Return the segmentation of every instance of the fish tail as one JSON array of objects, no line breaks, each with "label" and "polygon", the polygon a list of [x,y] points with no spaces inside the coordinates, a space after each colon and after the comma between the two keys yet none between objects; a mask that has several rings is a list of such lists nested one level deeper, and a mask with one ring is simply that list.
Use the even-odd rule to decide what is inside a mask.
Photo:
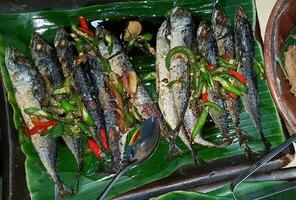
[{"label": "fish tail", "polygon": [[73,193],[72,189],[65,185],[64,183],[60,182],[60,183],[55,185],[55,200],[62,200],[64,196],[72,196],[73,194]]}]

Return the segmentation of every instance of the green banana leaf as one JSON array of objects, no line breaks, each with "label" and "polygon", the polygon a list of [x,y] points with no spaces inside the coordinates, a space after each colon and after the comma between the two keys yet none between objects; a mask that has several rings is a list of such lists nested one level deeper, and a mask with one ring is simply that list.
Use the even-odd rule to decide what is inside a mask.
[{"label": "green banana leaf", "polygon": [[[230,189],[229,185],[226,185],[207,193],[195,192],[179,191],[175,191],[167,193],[156,198],[153,200],[177,200],[181,199],[192,200],[198,199],[199,200],[231,200],[233,199],[233,195]],[[251,193],[256,193],[264,191],[268,191],[269,189],[280,185],[285,184],[285,182],[283,181],[249,181],[241,184],[238,188],[235,194],[237,199],[240,199],[244,197],[248,197],[246,196]],[[286,200],[290,200],[292,196],[296,194],[296,189],[292,189],[275,195],[271,197],[267,197],[263,199],[268,200],[279,200],[277,199]]]},{"label": "green banana leaf", "polygon": [[[30,53],[28,48],[31,35],[34,30],[42,34],[48,42],[52,42],[55,32],[58,27],[68,26],[71,23],[78,23],[77,16],[82,15],[91,20],[102,19],[100,20],[117,21],[126,18],[139,18],[142,20],[163,20],[166,15],[173,7],[178,5],[188,9],[198,19],[210,19],[213,2],[212,0],[200,0],[194,1],[188,0],[172,1],[164,0],[160,1],[154,0],[150,1],[135,1],[104,4],[72,10],[54,11],[47,11],[13,14],[0,14],[0,21],[3,23],[0,26],[0,57],[1,73],[7,92],[9,100],[14,110],[14,122],[16,127],[19,131],[19,138],[23,151],[26,156],[25,166],[26,172],[26,179],[32,200],[54,199],[54,189],[53,184],[41,163],[36,152],[33,147],[29,138],[25,137],[21,130],[22,124],[22,118],[14,96],[13,89],[4,61],[5,48],[8,46],[13,46],[19,49],[30,57]],[[178,168],[183,165],[192,163],[191,153],[184,149],[184,153],[179,156],[175,156],[172,160],[167,160],[168,144],[162,139],[154,155],[142,164],[128,171],[128,173],[121,178],[110,193],[109,197],[113,197],[137,187],[153,181],[161,179],[170,175]],[[285,140],[282,127],[279,116],[268,89],[267,82],[264,80],[258,82],[259,87],[260,109],[262,116],[262,124],[264,133],[274,148]],[[80,181],[79,192],[74,196],[66,199],[95,199],[112,178],[112,175],[98,174],[96,172],[99,162],[87,149],[84,155],[84,167]],[[61,178],[68,186],[73,186],[76,173],[75,161],[69,150],[62,146],[59,148],[58,163],[57,168]],[[226,148],[216,149],[206,148],[196,145],[195,148],[202,156],[207,161],[243,154],[245,152],[240,147],[236,138],[233,144]],[[232,21],[234,20],[235,7],[239,4],[245,9],[254,29],[256,18],[256,10],[254,0],[217,0]],[[257,151],[262,150],[262,146],[259,140],[254,127],[250,119],[243,109],[240,114],[241,120],[241,128],[252,136],[254,140],[250,142],[250,146]],[[210,121],[203,132],[207,139],[216,142],[220,140],[219,131]],[[256,41],[256,58],[261,64],[263,61],[263,56],[260,44]],[[140,64],[155,70],[153,66],[154,60],[150,59],[147,63],[141,62],[142,57],[138,57]],[[149,91],[153,93],[153,83],[148,86]],[[181,146],[184,147],[181,143],[177,143]],[[233,127],[231,130],[234,135]]]},{"label": "green banana leaf", "polygon": [[294,45],[295,47],[296,45],[296,27],[294,28],[290,31],[290,32],[285,44],[284,47],[280,53],[279,58],[279,63],[287,79],[288,75],[287,77],[287,72],[285,66],[285,54],[288,50],[289,47]]}]

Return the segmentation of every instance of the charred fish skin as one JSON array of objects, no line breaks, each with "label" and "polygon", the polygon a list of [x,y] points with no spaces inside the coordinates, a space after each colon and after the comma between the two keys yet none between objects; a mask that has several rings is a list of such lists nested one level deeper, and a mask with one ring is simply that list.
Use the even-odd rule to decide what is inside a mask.
[{"label": "charred fish skin", "polygon": [[88,66],[88,73],[94,88],[95,94],[98,98],[100,102],[104,115],[105,122],[106,132],[108,136],[109,149],[111,154],[113,158],[113,162],[111,171],[118,173],[122,169],[123,165],[122,161],[124,153],[124,147],[126,135],[125,133],[126,129],[124,110],[122,99],[121,95],[117,91],[115,87],[109,80],[108,74],[105,73],[103,69],[103,65],[98,58],[94,57],[90,55],[86,55]]},{"label": "charred fish skin", "polygon": [[100,139],[99,131],[101,128],[105,128],[103,116],[101,107],[93,93],[93,89],[91,84],[91,80],[87,72],[85,64],[85,57],[84,60],[76,60],[75,63],[75,67],[73,73],[74,78],[75,82],[75,86],[77,87],[78,93],[82,96],[83,102],[86,107],[87,110],[94,120],[95,127],[93,131],[92,130],[93,138],[100,144],[102,144],[101,137]]},{"label": "charred fish skin", "polygon": [[[54,44],[56,51],[57,56],[65,78],[71,76],[74,69],[74,64],[76,55],[76,51],[74,43],[71,38],[69,34],[62,28],[61,28],[57,30],[54,40]],[[79,174],[82,169],[82,156],[83,152],[82,147],[82,142],[80,137],[76,136],[71,136],[65,133],[62,137],[66,144],[74,156],[77,164]],[[52,79],[55,79],[55,77],[52,77]],[[57,68],[59,67],[58,65]]]},{"label": "charred fish skin", "polygon": [[[38,33],[34,32],[31,39],[30,46],[32,57],[33,60],[44,80],[48,91],[52,93],[53,89],[55,89],[59,88],[63,86],[64,80],[63,74],[61,69],[59,66],[59,62],[55,52],[54,48],[47,44],[45,40]],[[54,77],[56,79],[51,79]]]},{"label": "charred fish skin", "polygon": [[[217,43],[218,49],[218,54],[226,59],[235,59],[235,53],[234,34],[233,29],[229,20],[221,9],[217,7],[215,7],[213,11],[212,23],[213,31],[215,35]],[[240,103],[239,99],[226,99],[225,101],[228,112],[229,111],[235,130],[240,142],[240,144],[242,144],[246,142],[245,140],[246,136],[241,130],[239,126],[240,122],[239,120],[240,110]]]},{"label": "charred fish skin", "polygon": [[70,76],[74,68],[75,56],[77,54],[74,41],[71,38],[70,34],[66,32],[63,28],[61,28],[57,30],[54,40],[54,44],[59,61],[61,65],[62,70],[64,75],[64,77],[66,77]]},{"label": "charred fish skin", "polygon": [[264,136],[261,124],[261,116],[259,108],[259,100],[257,86],[257,78],[255,73],[253,70],[254,48],[254,39],[253,34],[252,27],[243,9],[239,6],[236,10],[236,47],[238,62],[239,60],[238,70],[246,79],[249,87],[248,92],[242,96],[242,102],[244,107],[251,119],[255,127],[256,131],[257,131],[264,146],[264,151],[269,151],[271,147],[270,143]]},{"label": "charred fish skin", "polygon": [[[29,116],[24,113],[24,108],[35,107],[39,108],[44,105],[44,102],[47,102],[47,96],[42,78],[34,68],[26,57],[17,50],[13,48],[7,47],[5,57],[6,66],[10,75],[15,92],[16,101],[21,110],[25,123],[28,128],[32,128],[33,125]],[[54,138],[49,135],[41,136],[39,134],[31,135],[32,142],[38,154],[43,165],[55,184],[56,199],[61,199],[65,195],[72,195],[72,191],[61,181],[58,175],[56,170],[57,152],[57,142]]]},{"label": "charred fish skin", "polygon": [[[104,58],[108,60],[111,67],[112,71],[116,73],[121,79],[125,90],[129,92],[129,88],[127,84],[124,84],[125,81],[122,81],[128,79],[129,74],[136,74],[132,67],[132,65],[128,57],[123,50],[119,40],[106,30],[102,27],[98,26],[96,29],[96,37],[101,38],[105,38],[103,37],[109,36],[113,42],[113,46],[111,54],[108,50],[108,46],[102,42],[99,43],[97,47],[98,47],[100,53]],[[148,92],[136,75],[137,86],[135,91],[128,93],[129,97],[129,100],[143,118],[146,119],[153,117],[160,119],[162,118],[161,113],[157,106],[153,102]],[[162,135],[169,141],[172,139],[162,126]]]},{"label": "charred fish skin", "polygon": [[[197,41],[199,49],[199,52],[207,59],[209,63],[216,67],[217,63],[218,50],[215,38],[210,25],[207,21],[201,21],[197,31]],[[214,87],[213,89],[208,91],[209,96],[209,100],[210,100],[216,103],[221,107],[224,112],[223,114],[220,114],[217,110],[213,109],[210,110],[210,114],[213,120],[220,130],[222,135],[226,139],[229,144],[232,142],[229,131],[227,118],[227,114],[224,100],[222,98],[220,91],[220,87],[219,83],[214,83]]]}]

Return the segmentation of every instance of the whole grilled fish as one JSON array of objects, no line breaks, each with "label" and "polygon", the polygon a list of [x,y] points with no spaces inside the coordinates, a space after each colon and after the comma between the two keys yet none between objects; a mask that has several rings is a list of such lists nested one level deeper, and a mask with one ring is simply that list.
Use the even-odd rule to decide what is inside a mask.
[{"label": "whole grilled fish", "polygon": [[[63,73],[61,69],[59,61],[54,49],[44,41],[44,40],[38,33],[34,33],[31,40],[30,47],[33,59],[44,80],[46,80],[47,87],[47,92],[51,95],[54,90],[63,87],[64,82],[64,78]],[[70,134],[65,133],[62,137],[68,147],[74,156],[77,163],[78,169],[78,173],[80,173],[82,166],[82,147],[81,140],[79,137],[68,135]],[[58,31],[56,35],[55,41],[55,45],[57,45],[58,53],[60,59],[62,56],[62,51],[67,51],[70,53],[67,49],[69,49],[62,44],[66,45],[68,38],[61,39],[65,33]],[[73,55],[66,58],[62,58],[62,65],[73,65]]]},{"label": "whole grilled fish", "polygon": [[[43,80],[41,76],[31,64],[27,58],[17,50],[13,48],[7,47],[5,57],[6,66],[8,70],[14,88],[16,100],[19,107],[22,113],[25,123],[28,128],[32,128],[33,125],[29,116],[25,114],[24,109],[31,107],[41,108],[42,106],[46,106],[48,101],[48,96],[45,90],[45,85]],[[41,136],[39,134],[31,135],[32,142],[46,170],[54,182],[55,184],[55,191],[56,199],[61,199],[65,195],[72,195],[72,191],[61,181],[56,171],[57,151],[57,142],[54,138],[49,135]]]},{"label": "whole grilled fish", "polygon": [[[229,20],[221,9],[217,7],[215,7],[213,11],[212,22],[213,32],[214,32],[217,43],[218,49],[218,54],[226,59],[235,59],[235,53],[234,34],[233,29]],[[247,144],[247,139],[251,137],[249,136],[243,132],[242,131],[239,126],[240,122],[239,123],[240,117],[240,104],[239,99],[226,99],[225,102],[226,102],[226,106],[230,114],[237,135],[239,140],[240,145],[245,145],[245,149],[248,156],[251,152],[251,151]]]},{"label": "whole grilled fish", "polygon": [[116,173],[120,171],[123,165],[122,160],[123,160],[124,148],[126,137],[126,128],[124,111],[122,99],[115,86],[109,79],[108,75],[103,69],[103,65],[98,58],[90,55],[86,55],[87,62],[87,66],[88,74],[92,82],[94,88],[95,94],[98,98],[100,102],[104,115],[106,130],[108,137],[109,149],[111,154],[113,158],[113,162],[111,171]]},{"label": "whole grilled fish", "polygon": [[[197,40],[199,51],[207,60],[209,64],[216,66],[217,62],[218,51],[216,41],[213,34],[210,24],[204,21],[201,21],[197,31]],[[228,125],[226,108],[220,92],[220,88],[221,88],[220,84],[216,82],[213,89],[208,91],[209,96],[208,96],[210,101],[212,101],[216,103],[221,107],[224,112],[223,114],[220,114],[217,110],[213,109],[210,110],[210,114],[213,120],[220,130],[222,135],[227,141],[229,144],[233,141],[232,140],[230,136]]]},{"label": "whole grilled fish", "polygon": [[261,116],[259,108],[259,100],[257,86],[257,78],[255,73],[253,69],[254,49],[254,39],[251,25],[247,18],[247,17],[244,11],[240,6],[236,10],[236,37],[235,35],[236,43],[236,53],[239,63],[238,67],[238,71],[246,78],[248,86],[248,92],[241,97],[242,101],[244,107],[251,119],[257,131],[264,146],[264,151],[269,151],[271,146],[269,142],[264,136],[261,124]]},{"label": "whole grilled fish", "polygon": [[[96,36],[100,39],[107,37],[110,37],[113,42],[113,45],[110,53],[109,48],[105,42],[99,42],[98,47],[100,53],[104,58],[108,60],[112,70],[114,72],[120,77],[124,88],[129,98],[130,103],[136,108],[138,112],[142,117],[142,118],[147,119],[151,117],[155,117],[161,120],[161,113],[157,106],[153,102],[148,92],[143,85],[137,76],[128,57],[123,50],[121,45],[118,39],[111,34],[102,27],[98,26],[96,29]],[[162,134],[166,140],[171,141],[171,137],[169,135],[162,126]],[[133,86],[128,84],[130,78],[132,78]]]},{"label": "whole grilled fish", "polygon": [[[54,44],[59,62],[63,72],[64,77],[67,77],[72,76],[72,73],[74,69],[74,65],[76,54],[75,44],[74,43],[69,34],[62,28],[61,28],[57,30],[54,40]],[[68,147],[74,156],[77,164],[78,170],[77,178],[79,178],[82,168],[82,158],[83,154],[82,143],[81,138],[77,136],[71,136],[68,134],[64,134],[62,137]],[[77,181],[77,187],[79,183]]]},{"label": "whole grilled fish", "polygon": [[105,129],[104,119],[103,116],[103,112],[99,103],[94,93],[93,92],[93,88],[91,84],[91,80],[87,72],[87,67],[85,64],[86,60],[85,56],[79,58],[75,61],[75,65],[73,73],[75,82],[75,86],[76,86],[79,93],[82,97],[84,105],[85,105],[87,110],[94,120],[94,124],[95,124],[94,130],[91,130],[93,137],[96,141],[98,143],[104,146],[101,138],[99,132],[101,128]]}]

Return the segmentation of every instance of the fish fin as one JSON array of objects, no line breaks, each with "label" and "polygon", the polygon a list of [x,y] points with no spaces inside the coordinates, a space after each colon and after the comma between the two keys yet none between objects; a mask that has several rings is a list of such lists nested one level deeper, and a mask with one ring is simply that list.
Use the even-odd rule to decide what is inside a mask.
[{"label": "fish fin", "polygon": [[62,200],[64,196],[72,196],[73,194],[73,193],[72,189],[71,189],[63,183],[61,181],[60,184],[56,184],[55,187],[55,200]]}]

